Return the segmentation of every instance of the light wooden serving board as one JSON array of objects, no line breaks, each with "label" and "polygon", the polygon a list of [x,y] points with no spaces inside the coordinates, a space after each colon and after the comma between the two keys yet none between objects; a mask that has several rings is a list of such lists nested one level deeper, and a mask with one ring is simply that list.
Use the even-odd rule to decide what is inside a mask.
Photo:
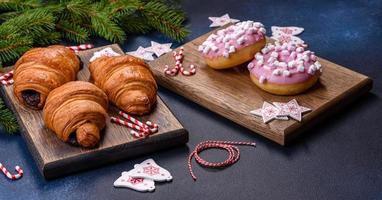
[{"label": "light wooden serving board", "polygon": [[[165,65],[174,66],[174,60],[171,52],[149,63],[154,73],[159,84],[218,114],[239,124],[253,131],[282,145],[284,145],[299,134],[329,114],[334,112],[340,108],[345,106],[356,98],[370,90],[372,86],[372,80],[368,77],[336,64],[321,58],[319,58],[324,70],[319,82],[312,88],[308,91],[302,94],[293,96],[277,96],[263,91],[254,85],[250,79],[247,67],[247,63],[235,68],[222,70],[215,70],[207,66],[202,56],[198,51],[198,47],[212,32],[200,37],[184,45],[184,60],[183,65],[186,67],[193,63],[197,68],[197,73],[193,76],[187,77],[180,75],[173,77],[164,74],[164,69]],[[285,121],[275,120],[267,124],[263,123],[262,119],[249,113],[250,111],[261,107],[264,101],[273,102],[287,102],[295,98],[300,105],[311,108],[313,111],[303,116],[302,122],[298,122],[293,120]]]},{"label": "light wooden serving board", "polygon": [[[45,178],[49,179],[58,177],[89,168],[93,168],[105,164],[131,157],[152,152],[177,145],[185,144],[188,140],[188,133],[183,127],[159,96],[157,97],[158,103],[151,114],[137,118],[144,121],[149,120],[159,125],[159,132],[145,139],[137,139],[131,136],[128,128],[107,121],[107,125],[103,132],[103,136],[100,143],[99,147],[94,149],[85,149],[78,147],[72,146],[59,140],[54,133],[45,127],[42,117],[42,111],[36,111],[25,108],[19,105],[13,94],[13,86],[2,86],[2,93],[5,98],[7,103],[13,110],[21,127],[21,131],[36,162],[39,169]],[[84,64],[83,68],[77,75],[78,80],[89,81],[89,72],[87,68],[88,62],[93,53],[101,48],[93,49],[79,52],[78,54]],[[110,105],[109,112],[109,116],[116,116],[118,111],[116,107]],[[116,45],[112,45],[113,50],[120,53],[124,52]]]}]

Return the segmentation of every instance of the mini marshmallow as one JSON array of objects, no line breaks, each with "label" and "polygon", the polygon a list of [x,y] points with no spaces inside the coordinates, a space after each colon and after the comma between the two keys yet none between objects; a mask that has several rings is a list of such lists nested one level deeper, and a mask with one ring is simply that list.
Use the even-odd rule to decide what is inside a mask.
[{"label": "mini marshmallow", "polygon": [[264,61],[263,63],[263,59],[257,61],[257,65],[259,66],[263,65]]},{"label": "mini marshmallow", "polygon": [[281,69],[277,69],[273,70],[272,74],[278,76],[282,74],[283,72],[282,73]]},{"label": "mini marshmallow", "polygon": [[276,52],[272,52],[270,56],[276,58],[278,57],[278,53]]},{"label": "mini marshmallow", "polygon": [[305,70],[305,69],[303,65],[299,65],[297,68],[297,71],[300,72],[304,72]]},{"label": "mini marshmallow", "polygon": [[225,43],[224,46],[225,49],[229,49],[230,48],[230,44],[229,43]]},{"label": "mini marshmallow", "polygon": [[272,57],[268,57],[270,58],[267,60],[267,63],[271,64],[275,62],[276,58]]},{"label": "mini marshmallow", "polygon": [[259,81],[259,82],[263,84],[266,80],[266,77],[262,76],[260,76]]},{"label": "mini marshmallow", "polygon": [[317,69],[316,69],[315,65],[311,65],[308,70],[308,73],[312,75],[314,75],[314,73],[315,73]]},{"label": "mini marshmallow", "polygon": [[206,46],[203,50],[204,55],[205,54],[209,54],[208,53],[210,50],[210,46]]},{"label": "mini marshmallow", "polygon": [[293,60],[291,61],[289,61],[288,64],[288,68],[293,68],[295,63]]},{"label": "mini marshmallow", "polygon": [[204,50],[204,46],[203,45],[199,45],[198,47],[198,51],[203,51]]},{"label": "mini marshmallow", "polygon": [[322,66],[317,60],[314,64],[316,68],[316,69],[321,70]]},{"label": "mini marshmallow", "polygon": [[218,50],[218,47],[214,45],[212,47],[211,45],[211,50],[215,52],[219,51]]},{"label": "mini marshmallow", "polygon": [[278,65],[278,66],[283,68],[287,68],[288,64],[287,66],[287,63],[283,62],[279,62]]},{"label": "mini marshmallow", "polygon": [[241,45],[245,42],[245,38],[244,37],[240,37],[237,41],[238,44]]},{"label": "mini marshmallow", "polygon": [[281,73],[283,73],[283,76],[290,76],[291,75],[290,71],[286,70],[285,70]]},{"label": "mini marshmallow", "polygon": [[254,26],[257,28],[259,28],[263,26],[262,24],[258,22],[254,22],[253,25]]},{"label": "mini marshmallow", "polygon": [[286,56],[290,55],[289,54],[289,51],[287,50],[282,50],[281,53],[281,55]]},{"label": "mini marshmallow", "polygon": [[267,65],[264,65],[263,68],[267,70],[271,70],[271,67]]},{"label": "mini marshmallow", "polygon": [[256,53],[255,56],[256,59],[259,60],[263,60],[263,55],[259,54],[261,53]]},{"label": "mini marshmallow", "polygon": [[296,52],[300,53],[304,51],[304,48],[302,47],[298,47],[297,49],[296,47]]},{"label": "mini marshmallow", "polygon": [[236,50],[234,46],[230,46],[229,49],[229,53],[234,53]]},{"label": "mini marshmallow", "polygon": [[260,51],[264,54],[265,54],[269,52],[269,49],[266,47],[265,47]]},{"label": "mini marshmallow", "polygon": [[229,57],[229,53],[226,51],[224,51],[223,54],[224,57],[227,58]]},{"label": "mini marshmallow", "polygon": [[259,32],[264,33],[262,34],[266,34],[266,29],[262,27],[260,29],[259,27]]},{"label": "mini marshmallow", "polygon": [[290,55],[290,57],[289,55],[290,59],[295,59],[297,55],[296,52],[293,51]]},{"label": "mini marshmallow", "polygon": [[254,64],[251,62],[250,62],[247,67],[250,71],[252,68],[254,68]]}]

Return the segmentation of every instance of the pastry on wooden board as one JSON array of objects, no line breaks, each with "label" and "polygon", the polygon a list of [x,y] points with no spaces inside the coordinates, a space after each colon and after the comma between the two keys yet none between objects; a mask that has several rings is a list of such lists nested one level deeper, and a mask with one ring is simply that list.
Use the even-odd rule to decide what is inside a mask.
[{"label": "pastry on wooden board", "polygon": [[100,89],[92,83],[81,81],[71,81],[51,91],[46,100],[46,103],[43,110],[43,118],[46,126],[55,132],[58,138],[59,138],[65,142],[77,143],[82,146],[90,148],[96,146],[99,142],[101,137],[99,132],[105,127],[107,118],[108,100],[106,94]]},{"label": "pastry on wooden board", "polygon": [[76,75],[80,68],[80,61],[73,51],[60,45],[53,45],[45,48],[34,48],[26,52],[15,64],[14,77],[14,93],[19,103],[31,109],[42,109],[48,95],[51,91],[67,82],[76,80]]},{"label": "pastry on wooden board", "polygon": [[141,59],[128,55],[121,56],[111,56],[113,57],[103,56],[90,63],[89,68],[94,83],[106,93],[110,101],[119,108],[130,114],[141,115],[149,113],[152,109],[156,102],[157,90],[157,85],[149,66]]},{"label": "pastry on wooden board", "polygon": [[264,47],[266,43],[266,39],[265,35],[266,31],[263,25],[259,22],[247,21],[243,21],[223,29],[219,30],[215,33],[210,35],[198,48],[198,49],[202,54],[208,66],[215,69],[224,69],[234,67],[244,63],[253,59],[253,56],[258,52]]}]

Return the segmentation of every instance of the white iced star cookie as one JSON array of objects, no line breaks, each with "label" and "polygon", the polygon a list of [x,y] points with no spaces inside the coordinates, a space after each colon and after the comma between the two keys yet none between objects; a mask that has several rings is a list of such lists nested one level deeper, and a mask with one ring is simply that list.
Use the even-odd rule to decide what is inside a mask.
[{"label": "white iced star cookie", "polygon": [[251,114],[262,117],[264,123],[267,123],[275,119],[284,120],[288,120],[288,118],[282,117],[278,117],[280,110],[275,106],[267,102],[264,102],[262,108],[250,111]]},{"label": "white iced star cookie", "polygon": [[302,114],[308,112],[312,111],[311,110],[310,108],[304,107],[299,105],[296,99],[294,99],[286,103],[274,102],[273,104],[280,110],[278,116],[290,117],[300,122],[302,118]]},{"label": "white iced star cookie", "polygon": [[151,46],[146,48],[146,51],[153,53],[158,57],[164,54],[172,51],[171,47],[172,45],[172,43],[167,43],[161,44],[154,41],[151,41]]},{"label": "white iced star cookie", "polygon": [[141,46],[140,45],[136,51],[127,52],[125,53],[142,59],[150,61],[154,60],[153,53],[147,51],[146,48],[144,48]]},{"label": "white iced star cookie", "polygon": [[209,21],[210,20],[213,22],[210,25],[210,27],[220,27],[230,23],[235,23],[241,21],[239,20],[230,18],[229,14],[226,14],[220,17],[209,17]]}]

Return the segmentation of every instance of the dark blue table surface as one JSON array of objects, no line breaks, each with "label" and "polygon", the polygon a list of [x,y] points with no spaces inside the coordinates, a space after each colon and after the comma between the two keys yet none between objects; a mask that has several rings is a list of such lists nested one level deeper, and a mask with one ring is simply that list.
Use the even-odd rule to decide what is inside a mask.
[{"label": "dark blue table surface", "polygon": [[[342,111],[327,119],[287,147],[282,147],[203,108],[168,90],[160,88],[159,94],[190,133],[190,141],[186,146],[170,149],[50,181],[46,181],[39,173],[35,163],[21,136],[17,135],[10,136],[1,132],[0,137],[0,161],[11,169],[18,163],[25,169],[25,175],[21,180],[13,182],[0,175],[0,199],[161,199],[348,199],[382,199],[382,106],[381,102],[382,88],[382,0],[336,1],[331,0],[321,1],[255,0],[250,1],[228,0],[194,0],[182,2],[188,17],[187,25],[192,32],[188,40],[210,31],[208,16],[219,16],[225,13],[241,20],[249,19],[264,22],[270,32],[270,26],[275,25],[283,26],[292,25],[304,27],[305,31],[301,36],[318,55],[339,64],[372,77],[374,81],[374,87],[371,92]],[[241,160],[236,164],[223,170],[215,170],[202,168],[195,164],[194,169],[199,178],[195,183],[188,174],[186,162],[188,154],[197,143],[208,139],[221,140],[256,141],[258,145],[255,149],[248,147],[241,147]],[[122,171],[131,169],[133,165],[151,157],[155,159],[159,164],[171,171],[174,178],[173,182],[165,184],[158,184],[155,193],[141,193],[126,189],[115,189],[112,185]],[[130,36],[123,46],[124,51],[134,51],[139,45],[148,46],[151,40],[162,42],[172,42],[158,33],[153,33],[145,36]],[[224,160],[225,155],[224,151],[212,150],[201,155],[212,161]],[[94,45],[99,46],[109,44],[102,40],[95,40]]]}]

